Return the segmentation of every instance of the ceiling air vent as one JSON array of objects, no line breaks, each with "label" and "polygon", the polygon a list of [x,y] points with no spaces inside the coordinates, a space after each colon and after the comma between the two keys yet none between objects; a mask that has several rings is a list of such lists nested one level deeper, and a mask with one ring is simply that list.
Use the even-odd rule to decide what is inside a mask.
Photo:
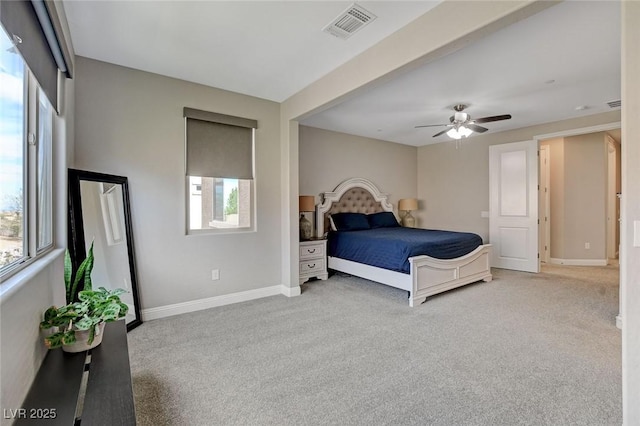
[{"label": "ceiling air vent", "polygon": [[621,106],[621,100],[614,100],[616,101],[611,101],[607,102],[607,104],[610,108],[614,109],[615,108],[620,108]]},{"label": "ceiling air vent", "polygon": [[376,16],[359,5],[354,3],[331,22],[331,23],[324,27],[322,31],[342,39],[347,39],[366,25],[377,18]]}]

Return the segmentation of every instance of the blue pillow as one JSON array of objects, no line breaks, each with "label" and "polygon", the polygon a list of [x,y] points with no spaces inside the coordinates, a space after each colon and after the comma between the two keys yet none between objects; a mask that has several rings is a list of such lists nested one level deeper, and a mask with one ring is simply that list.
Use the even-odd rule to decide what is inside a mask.
[{"label": "blue pillow", "polygon": [[378,213],[374,213],[367,216],[369,224],[372,229],[376,228],[391,227],[398,227],[400,226],[392,212],[380,212]]},{"label": "blue pillow", "polygon": [[353,231],[358,230],[371,229],[366,215],[361,213],[337,213],[331,215],[331,218],[335,227],[337,231]]}]

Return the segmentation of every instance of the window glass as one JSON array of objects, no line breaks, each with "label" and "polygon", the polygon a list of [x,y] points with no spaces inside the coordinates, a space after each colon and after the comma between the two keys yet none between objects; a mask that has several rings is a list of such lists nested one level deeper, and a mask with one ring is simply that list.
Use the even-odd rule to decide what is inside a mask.
[{"label": "window glass", "polygon": [[43,91],[39,91],[38,137],[37,152],[37,216],[38,238],[37,251],[49,247],[52,243],[52,156],[52,108],[48,100]]},{"label": "window glass", "polygon": [[27,256],[27,243],[25,211],[26,181],[25,128],[26,124],[25,113],[26,72],[24,62],[11,42],[4,30],[0,26],[0,274]]},{"label": "window glass", "polygon": [[[52,169],[53,109],[47,97],[39,87],[35,79],[4,29],[0,25],[0,276],[11,274],[28,264],[27,260],[32,259],[53,245],[53,202]],[[32,98],[27,93],[37,95]]]},{"label": "window glass", "polygon": [[202,230],[251,228],[251,180],[245,179],[236,179],[189,176],[189,230]]}]

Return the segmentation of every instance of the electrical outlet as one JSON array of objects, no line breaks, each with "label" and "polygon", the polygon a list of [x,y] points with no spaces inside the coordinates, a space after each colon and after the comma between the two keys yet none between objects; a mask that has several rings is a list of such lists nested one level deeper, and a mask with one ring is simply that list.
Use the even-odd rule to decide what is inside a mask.
[{"label": "electrical outlet", "polygon": [[215,281],[220,279],[219,269],[213,269],[211,272],[211,279]]},{"label": "electrical outlet", "polygon": [[591,243],[587,242],[585,244],[585,249],[590,249],[590,244]]}]

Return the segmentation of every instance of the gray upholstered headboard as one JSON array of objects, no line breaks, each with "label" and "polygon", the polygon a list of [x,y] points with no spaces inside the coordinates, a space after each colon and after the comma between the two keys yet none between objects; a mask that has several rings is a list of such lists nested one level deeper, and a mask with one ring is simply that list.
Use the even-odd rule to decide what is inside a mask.
[{"label": "gray upholstered headboard", "polygon": [[387,200],[387,195],[380,192],[376,186],[369,180],[362,178],[351,178],[341,183],[331,192],[325,192],[323,195],[323,202],[317,206],[316,212],[317,236],[322,237],[330,229],[329,216],[330,214],[342,212],[354,212],[368,214],[383,211],[389,211],[393,212],[393,207]]}]

